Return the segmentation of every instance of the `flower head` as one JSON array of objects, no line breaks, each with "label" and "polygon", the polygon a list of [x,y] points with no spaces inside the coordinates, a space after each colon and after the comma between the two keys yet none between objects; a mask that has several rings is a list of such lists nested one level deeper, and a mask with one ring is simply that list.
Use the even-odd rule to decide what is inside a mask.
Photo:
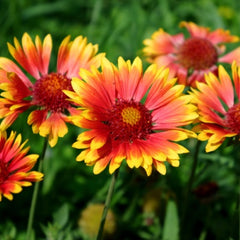
[{"label": "flower head", "polygon": [[28,151],[29,151],[29,147],[24,148],[25,142],[21,143],[22,139],[20,134],[16,136],[16,132],[11,132],[9,138],[7,138],[6,132],[0,132],[0,202],[3,196],[12,201],[13,197],[12,193],[17,193],[21,192],[23,186],[31,186],[33,182],[42,181],[43,174],[39,172],[35,171],[30,171],[34,166],[38,158],[38,154],[33,154],[27,155]]},{"label": "flower head", "polygon": [[237,68],[236,62],[233,62],[232,67],[233,84],[229,75],[226,71],[223,66],[219,65],[218,71],[219,77],[217,77],[211,73],[207,74],[205,78],[207,83],[197,83],[197,88],[192,90],[193,102],[197,105],[199,112],[199,118],[200,126],[196,128],[200,129],[199,139],[203,141],[208,141],[206,147],[206,151],[208,152],[216,150],[223,142],[227,137],[235,137],[239,138],[240,130],[240,70],[238,66]]},{"label": "flower head", "polygon": [[152,34],[151,39],[145,39],[144,42],[145,46],[143,51],[149,62],[154,62],[161,66],[166,66],[170,68],[170,75],[178,78],[179,83],[195,87],[196,81],[204,82],[204,74],[210,72],[217,74],[217,63],[232,63],[233,60],[240,60],[240,47],[225,55],[223,55],[226,47],[225,44],[240,41],[237,36],[230,35],[229,31],[225,31],[222,29],[218,29],[214,31],[210,31],[209,28],[199,26],[192,22],[181,22],[180,26],[186,28],[190,36],[186,39],[183,33],[172,35],[168,34],[162,28]]},{"label": "flower head", "polygon": [[49,144],[53,147],[57,142],[59,137],[63,137],[68,131],[66,124],[68,120],[66,113],[74,110],[70,103],[66,100],[66,96],[63,92],[64,89],[71,90],[71,78],[78,76],[80,68],[89,69],[91,65],[100,66],[100,60],[104,54],[96,54],[98,50],[98,46],[87,43],[87,39],[80,36],[76,37],[72,42],[69,35],[62,42],[59,48],[57,60],[57,65],[56,72],[50,72],[48,71],[52,47],[52,40],[51,35],[47,35],[42,42],[37,35],[34,43],[29,35],[25,33],[22,38],[22,46],[16,38],[14,40],[14,45],[8,44],[9,51],[13,57],[27,73],[26,75],[12,60],[2,57],[0,59],[0,88],[2,91],[0,101],[0,118],[4,118],[0,126],[1,129],[6,129],[15,121],[19,114],[25,111],[31,107],[34,107],[27,120],[28,124],[32,125],[32,129],[34,133],[38,133],[44,137],[48,136],[49,140]]},{"label": "flower head", "polygon": [[[98,203],[94,203],[90,204],[82,211],[79,219],[78,222],[79,227],[84,235],[89,238],[94,239],[97,237],[99,226],[101,222],[101,216],[104,209],[104,204]],[[116,217],[112,210],[110,208],[107,214],[106,219],[106,220],[103,231],[104,239],[111,239],[114,235],[116,231],[117,224]]]},{"label": "flower head", "polygon": [[190,124],[198,115],[194,112],[195,107],[189,103],[191,97],[188,95],[183,95],[184,85],[175,85],[176,79],[167,80],[168,74],[168,69],[158,68],[156,64],[151,65],[143,74],[142,63],[140,59],[136,58],[132,64],[128,61],[125,61],[120,57],[118,61],[118,68],[106,59],[102,59],[101,72],[93,67],[91,71],[81,70],[80,75],[82,79],[73,78],[72,83],[73,91],[64,91],[74,103],[80,105],[82,113],[78,116],[73,116],[72,121],[78,126],[88,130],[79,135],[77,140],[73,145],[74,148],[83,149],[77,158],[78,162],[84,160],[87,165],[94,165],[93,173],[97,174],[104,170],[109,163],[109,173],[113,173],[121,164],[124,158],[130,168],[143,166],[149,176],[151,174],[153,165],[162,175],[166,173],[165,161],[174,166],[179,166],[179,154],[187,152],[189,150],[174,142],[186,139],[192,133],[180,127]]}]

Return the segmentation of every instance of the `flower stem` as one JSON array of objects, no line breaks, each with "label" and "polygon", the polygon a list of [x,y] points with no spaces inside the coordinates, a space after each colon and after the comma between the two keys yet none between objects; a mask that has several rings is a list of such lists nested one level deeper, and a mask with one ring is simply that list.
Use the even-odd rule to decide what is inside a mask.
[{"label": "flower stem", "polygon": [[[36,205],[39,189],[40,182],[36,182],[34,188],[31,204],[30,209],[28,221],[27,230],[26,240],[31,240],[32,233],[32,229],[34,217]],[[45,138],[43,147],[41,155],[39,161],[38,171],[41,172],[42,172],[43,166],[43,160],[45,156],[46,151],[48,142],[48,140],[49,139]]]},{"label": "flower stem", "polygon": [[196,171],[198,163],[198,159],[200,147],[201,141],[198,140],[196,144],[195,150],[193,158],[193,162],[191,170],[191,172],[187,185],[186,193],[185,198],[183,209],[182,217],[182,221],[181,228],[184,227],[186,216],[186,214],[189,202],[189,196],[192,189],[192,186],[194,182]]},{"label": "flower stem", "polygon": [[108,191],[107,196],[105,202],[105,203],[101,220],[99,228],[98,233],[96,240],[101,240],[102,238],[103,231],[106,218],[108,210],[109,210],[110,205],[114,189],[116,181],[119,171],[119,169],[117,169],[112,176],[111,182]]},{"label": "flower stem", "polygon": [[188,196],[191,191],[195,176],[197,166],[198,162],[198,158],[200,146],[200,143],[202,142],[198,141],[197,140],[196,147],[194,155],[192,168],[190,177],[188,182],[187,191],[187,199],[188,197]]},{"label": "flower stem", "polygon": [[238,201],[237,205],[238,211],[238,239],[240,239],[240,179],[239,179],[238,194]]}]

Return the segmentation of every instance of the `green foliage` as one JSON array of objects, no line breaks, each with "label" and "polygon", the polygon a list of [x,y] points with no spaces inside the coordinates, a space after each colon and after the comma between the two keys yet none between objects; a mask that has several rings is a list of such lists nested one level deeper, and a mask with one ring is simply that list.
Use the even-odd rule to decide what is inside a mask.
[{"label": "green foliage", "polygon": [[177,207],[175,203],[173,201],[169,201],[167,205],[165,221],[164,222],[163,231],[163,235],[162,239],[165,240],[178,240],[179,238],[179,220],[177,211]]}]

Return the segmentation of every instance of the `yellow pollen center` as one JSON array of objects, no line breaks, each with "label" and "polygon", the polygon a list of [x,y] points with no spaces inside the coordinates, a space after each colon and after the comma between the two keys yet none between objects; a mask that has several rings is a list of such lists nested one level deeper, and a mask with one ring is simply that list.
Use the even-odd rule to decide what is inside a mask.
[{"label": "yellow pollen center", "polygon": [[139,121],[141,117],[140,111],[137,109],[133,107],[127,107],[123,109],[121,113],[122,118],[123,122],[124,122],[131,125],[132,126],[136,125]]}]

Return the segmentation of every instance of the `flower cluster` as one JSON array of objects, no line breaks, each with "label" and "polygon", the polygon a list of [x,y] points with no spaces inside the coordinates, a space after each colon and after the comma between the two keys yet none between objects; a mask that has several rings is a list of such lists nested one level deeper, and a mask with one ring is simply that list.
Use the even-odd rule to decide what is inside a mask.
[{"label": "flower cluster", "polygon": [[[218,29],[214,31],[191,22],[181,22],[179,26],[187,28],[189,36],[185,37],[183,33],[172,35],[160,29],[154,33],[150,39],[145,39],[143,52],[150,64],[144,71],[141,58],[137,57],[132,61],[123,59],[120,55],[116,66],[106,58],[105,53],[98,53],[98,46],[87,42],[87,38],[79,36],[71,41],[69,35],[62,41],[58,51],[56,67],[56,71],[49,71],[52,47],[52,39],[50,33],[42,40],[36,35],[34,42],[27,32],[23,34],[21,43],[14,37],[14,44],[8,43],[9,52],[17,63],[5,57],[0,57],[0,116],[2,120],[0,124],[0,200],[2,195],[12,200],[12,193],[19,193],[23,186],[29,186],[32,182],[41,180],[43,175],[35,171],[29,172],[37,160],[37,154],[26,155],[28,148],[23,148],[25,142],[21,144],[21,134],[15,139],[16,133],[11,133],[10,137],[6,138],[6,131],[15,121],[22,112],[29,112],[27,123],[32,126],[32,132],[48,139],[49,146],[54,147],[57,143],[59,137],[64,137],[68,131],[68,122],[82,129],[76,141],[72,146],[81,150],[76,161],[83,161],[89,166],[94,166],[92,171],[96,174],[102,172],[108,165],[110,175],[125,162],[129,168],[143,168],[148,176],[155,170],[164,175],[167,170],[167,164],[178,168],[180,155],[189,151],[179,142],[191,137],[197,137],[203,141],[209,140],[205,151],[212,151],[218,148],[226,137],[238,137],[240,133],[240,103],[240,71],[237,65],[240,61],[240,46],[231,52],[225,53],[226,48],[225,44],[239,41],[239,38],[222,29]],[[233,82],[224,68],[219,63],[233,63],[232,68]],[[199,124],[194,129],[190,129],[193,122]],[[189,92],[184,90],[190,86]]]},{"label": "flower cluster", "polygon": [[[21,113],[28,110],[29,108],[34,107],[28,117],[27,123],[31,125],[34,133],[38,133],[44,137],[48,136],[49,143],[52,147],[56,145],[59,137],[63,137],[68,131],[66,124],[67,120],[66,112],[74,112],[73,108],[62,91],[65,89],[72,90],[71,81],[71,77],[77,77],[78,73],[81,68],[88,69],[93,65],[98,66],[104,54],[96,54],[98,50],[98,46],[87,43],[87,39],[80,36],[71,41],[69,35],[64,39],[59,47],[56,72],[49,72],[48,68],[50,60],[52,47],[52,40],[51,35],[47,35],[42,42],[37,35],[34,43],[29,35],[25,33],[22,38],[22,46],[16,38],[14,40],[14,45],[8,44],[9,51],[14,58],[28,74],[27,76],[14,62],[7,58],[1,57],[0,62],[1,75],[0,82],[0,88],[3,92],[0,101],[0,117],[5,119],[1,123],[0,128],[5,130],[14,122]],[[34,83],[30,80],[34,77]]]},{"label": "flower cluster", "polygon": [[229,75],[223,66],[219,66],[219,79],[213,74],[208,74],[205,78],[207,83],[197,83],[197,89],[192,89],[193,103],[195,103],[199,110],[199,120],[200,124],[197,128],[199,132],[198,139],[204,141],[208,140],[206,147],[206,151],[208,152],[216,150],[223,142],[226,138],[231,137],[235,137],[239,141],[240,127],[240,70],[235,61],[232,65],[232,69],[233,83]]},{"label": "flower cluster", "polygon": [[181,33],[175,35],[171,35],[163,30],[162,28],[152,34],[151,39],[145,39],[144,42],[145,47],[144,47],[143,51],[148,61],[157,63],[160,66],[165,66],[169,67],[171,76],[178,78],[179,83],[195,87],[197,82],[204,82],[204,74],[211,72],[217,75],[217,63],[232,63],[233,60],[240,62],[240,47],[224,55],[226,48],[226,43],[232,43],[240,41],[238,36],[230,35],[229,31],[225,31],[222,29],[218,29],[214,31],[210,31],[210,29],[205,27],[199,26],[192,22],[184,22],[186,21],[180,23],[180,27],[185,27],[187,30],[190,36],[186,37]]},{"label": "flower cluster", "polygon": [[16,136],[16,132],[13,132],[12,131],[8,139],[6,132],[0,132],[0,202],[3,196],[12,201],[13,197],[12,193],[18,193],[22,191],[22,187],[31,186],[31,182],[42,181],[43,174],[39,172],[35,171],[30,171],[34,166],[38,158],[38,154],[31,154],[27,155],[28,151],[29,151],[29,147],[24,148],[25,142],[21,143],[22,139],[21,134]]},{"label": "flower cluster", "polygon": [[165,161],[174,166],[179,166],[179,154],[188,152],[188,150],[175,142],[186,139],[193,134],[189,130],[180,127],[190,124],[197,116],[195,112],[195,108],[190,102],[191,97],[183,94],[184,85],[175,85],[176,79],[172,79],[168,80],[168,69],[159,68],[155,65],[151,65],[143,74],[142,62],[138,57],[132,63],[125,61],[120,57],[118,61],[118,68],[106,59],[103,60],[101,66],[101,72],[94,68],[90,71],[82,69],[79,74],[84,81],[73,77],[72,84],[74,92],[70,91],[64,91],[76,105],[80,106],[82,111],[81,115],[72,117],[72,121],[78,126],[89,130],[80,134],[73,146],[80,149],[84,149],[77,158],[78,162],[84,160],[87,165],[94,165],[94,173],[98,173],[104,170],[108,164],[110,173],[112,173],[119,167],[124,159],[130,168],[143,166],[148,176],[152,171],[152,166],[162,174],[166,173]]}]

